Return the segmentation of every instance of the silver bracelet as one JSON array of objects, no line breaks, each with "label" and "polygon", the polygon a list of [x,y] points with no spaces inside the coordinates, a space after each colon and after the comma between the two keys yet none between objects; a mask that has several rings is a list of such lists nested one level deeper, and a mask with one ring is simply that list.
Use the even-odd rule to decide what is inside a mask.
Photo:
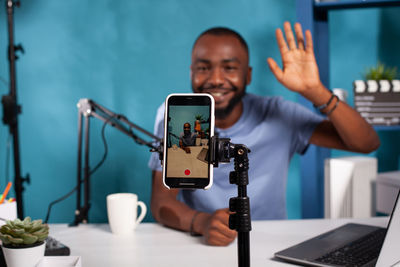
[{"label": "silver bracelet", "polygon": [[333,99],[336,95],[334,95],[333,92],[330,98],[327,103],[324,104],[319,106],[314,105],[312,105],[316,108],[320,111],[329,106]]},{"label": "silver bracelet", "polygon": [[339,101],[340,103],[340,98],[339,100],[338,96],[335,95],[335,96],[337,100],[333,108],[326,113],[326,116],[328,116],[335,110],[338,105]]}]

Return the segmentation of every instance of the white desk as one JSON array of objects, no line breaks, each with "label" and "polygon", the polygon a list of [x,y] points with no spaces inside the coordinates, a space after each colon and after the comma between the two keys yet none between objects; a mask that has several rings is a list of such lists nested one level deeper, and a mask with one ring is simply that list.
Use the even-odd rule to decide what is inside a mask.
[{"label": "white desk", "polygon": [[[201,237],[193,237],[186,233],[166,228],[154,223],[142,223],[132,236],[116,236],[111,233],[108,224],[92,224],[86,225],[82,224],[77,227],[69,227],[64,224],[50,224],[50,235],[71,248],[71,255],[82,256],[82,267],[100,267],[104,266],[119,267],[127,266],[132,267],[182,266],[189,267],[223,266],[232,267],[237,266],[237,246],[236,241],[227,247],[213,247],[204,245]],[[250,233],[250,248],[251,266],[291,266],[289,264],[272,260],[274,253],[321,233],[329,230],[348,222],[356,222],[387,227],[388,217],[366,219],[314,220],[259,221],[252,221],[252,229]]]}]

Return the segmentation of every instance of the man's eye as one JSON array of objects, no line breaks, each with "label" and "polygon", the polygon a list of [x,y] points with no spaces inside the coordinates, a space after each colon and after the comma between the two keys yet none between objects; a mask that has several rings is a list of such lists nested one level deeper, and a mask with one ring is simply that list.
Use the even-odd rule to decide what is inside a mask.
[{"label": "man's eye", "polygon": [[237,70],[237,67],[236,66],[232,66],[229,65],[224,67],[226,69],[224,70],[231,71]]},{"label": "man's eye", "polygon": [[196,69],[198,71],[207,71],[208,69],[208,67],[204,66],[197,66]]}]

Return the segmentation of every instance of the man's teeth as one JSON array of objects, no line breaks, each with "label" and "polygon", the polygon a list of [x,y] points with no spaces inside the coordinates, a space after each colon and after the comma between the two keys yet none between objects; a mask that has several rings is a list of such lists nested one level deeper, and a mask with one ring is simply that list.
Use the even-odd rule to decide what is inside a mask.
[{"label": "man's teeth", "polygon": [[219,97],[223,96],[223,93],[217,92],[212,92],[214,93],[210,93],[214,96]]}]

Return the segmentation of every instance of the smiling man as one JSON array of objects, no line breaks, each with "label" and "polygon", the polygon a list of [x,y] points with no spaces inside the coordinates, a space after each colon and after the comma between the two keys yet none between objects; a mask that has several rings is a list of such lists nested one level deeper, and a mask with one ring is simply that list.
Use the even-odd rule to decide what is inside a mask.
[{"label": "smiling man", "polygon": [[[282,70],[272,58],[268,58],[268,65],[278,81],[290,90],[298,93],[313,103],[327,118],[322,117],[296,103],[286,101],[279,97],[257,96],[246,92],[246,87],[251,81],[252,70],[249,64],[249,53],[247,44],[239,34],[227,28],[212,28],[202,33],[195,42],[192,52],[191,77],[193,91],[197,93],[210,93],[215,100],[216,132],[220,137],[231,138],[232,143],[244,144],[250,148],[249,161],[250,159],[248,194],[250,198],[252,219],[286,219],[286,206],[285,199],[287,174],[290,161],[294,153],[303,154],[310,143],[321,146],[365,153],[375,150],[379,145],[379,140],[373,128],[355,111],[336,97],[321,83],[314,54],[311,33],[307,30],[304,37],[300,24],[295,24],[295,36],[289,23],[285,21],[284,28],[286,40],[281,30],[277,29],[276,36],[283,63]],[[160,164],[154,154],[149,163],[153,171],[151,210],[155,219],[168,227],[203,235],[207,244],[214,245],[227,245],[235,239],[237,233],[229,229],[228,224],[229,213],[227,208],[230,197],[236,195],[236,187],[229,183],[229,172],[233,170],[229,163],[214,169],[214,183],[210,190],[167,190],[163,185]],[[163,133],[163,117],[164,109],[162,105],[158,111],[155,127],[155,134],[161,137]]]},{"label": "smiling man", "polygon": [[207,31],[200,36],[196,41],[193,48],[192,55],[191,75],[192,81],[192,88],[194,92],[203,93],[209,93],[214,97],[215,103],[216,126],[222,128],[227,128],[234,124],[239,118],[243,109],[242,99],[245,94],[245,89],[251,80],[251,68],[249,65],[249,55],[247,45],[240,35],[226,35],[226,29],[222,28],[215,28]]},{"label": "smiling man", "polygon": [[184,131],[180,134],[179,141],[179,147],[184,150],[187,152],[185,153],[190,153],[190,149],[189,146],[194,146],[197,135],[196,133],[192,132],[191,131],[191,127],[190,123],[186,122],[183,127]]}]

